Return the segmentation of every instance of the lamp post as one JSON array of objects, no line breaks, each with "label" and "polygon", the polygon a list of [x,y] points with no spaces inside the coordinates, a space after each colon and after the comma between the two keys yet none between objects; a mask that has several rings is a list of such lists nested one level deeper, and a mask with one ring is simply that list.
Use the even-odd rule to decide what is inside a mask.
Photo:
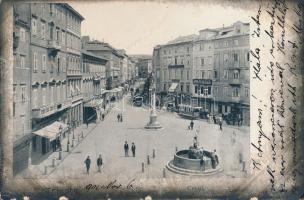
[{"label": "lamp post", "polygon": [[74,131],[75,127],[76,120],[73,120],[73,124],[72,122],[73,126],[72,124],[73,134],[73,139],[75,139]]}]

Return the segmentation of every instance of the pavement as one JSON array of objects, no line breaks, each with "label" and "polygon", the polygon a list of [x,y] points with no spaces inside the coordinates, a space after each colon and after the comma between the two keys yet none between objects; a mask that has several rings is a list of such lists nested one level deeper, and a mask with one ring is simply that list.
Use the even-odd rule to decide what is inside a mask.
[{"label": "pavement", "polygon": [[[189,120],[179,117],[176,113],[168,112],[162,110],[157,112],[159,121],[163,129],[156,131],[143,129],[149,120],[149,109],[142,107],[133,107],[128,103],[127,96],[124,100],[119,101],[102,122],[90,126],[84,139],[76,145],[74,149],[46,175],[43,175],[49,179],[60,180],[68,179],[89,180],[95,183],[110,181],[115,179],[123,182],[127,182],[134,178],[138,180],[151,180],[159,178],[163,178],[163,171],[168,161],[172,160],[176,149],[188,149],[193,142],[193,138],[195,134],[195,130],[199,130],[198,137],[199,145],[209,151],[216,149],[219,158],[220,166],[224,171],[217,176],[234,177],[243,177],[247,175],[242,170],[242,166],[239,162],[240,153],[245,163],[245,170],[249,169],[249,148],[250,144],[249,133],[249,127],[237,127],[224,125],[221,132],[219,126],[208,122],[204,120],[194,120],[194,130],[188,130]],[[130,157],[125,157],[123,146],[126,140],[130,148],[133,141],[136,146],[136,157],[132,157],[129,151]],[[103,159],[103,165],[101,174],[97,172],[96,159],[100,153]],[[92,162],[89,176],[87,176],[84,161],[88,155]],[[117,123],[117,113],[123,113],[123,122]],[[166,177],[174,177],[181,176],[172,173],[166,170]],[[147,164],[147,155],[150,159],[150,165]],[[44,167],[44,163],[39,165],[40,169]],[[151,157],[155,149],[155,158]],[[142,172],[142,163],[144,163],[144,172]],[[49,159],[46,163],[52,163]]]}]

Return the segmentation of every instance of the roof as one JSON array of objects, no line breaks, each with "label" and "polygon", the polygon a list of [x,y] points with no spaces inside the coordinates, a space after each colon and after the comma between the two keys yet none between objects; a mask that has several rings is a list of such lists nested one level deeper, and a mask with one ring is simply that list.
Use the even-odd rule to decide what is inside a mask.
[{"label": "roof", "polygon": [[194,34],[190,35],[184,36],[179,36],[179,37],[166,43],[166,45],[173,44],[188,42],[190,42],[194,40],[194,39],[198,37],[198,35]]},{"label": "roof", "polygon": [[82,54],[97,58],[98,59],[99,59],[103,60],[108,61],[109,59],[103,57],[95,54],[91,53],[88,51],[84,49],[82,49],[81,52]]},{"label": "roof", "polygon": [[71,6],[69,4],[65,3],[62,5],[66,8],[79,18],[81,18],[79,19],[83,21],[84,19],[84,17]]}]

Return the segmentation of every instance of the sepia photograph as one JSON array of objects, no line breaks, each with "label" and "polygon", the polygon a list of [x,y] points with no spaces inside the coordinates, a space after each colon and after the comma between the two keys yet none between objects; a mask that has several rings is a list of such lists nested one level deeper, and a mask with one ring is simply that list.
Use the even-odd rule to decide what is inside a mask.
[{"label": "sepia photograph", "polygon": [[[290,153],[283,158],[284,146],[288,139],[283,135],[283,128],[287,132],[288,107],[293,115],[296,111],[289,107],[288,96],[283,100],[283,90],[293,94],[294,99],[301,98],[297,105],[301,105],[302,97],[299,93],[302,86],[292,87],[287,74],[287,63],[269,65],[268,40],[270,19],[262,22],[263,17],[269,17],[272,7],[276,28],[284,26],[280,13],[292,12],[283,1],[278,1],[273,8],[271,3],[246,2],[246,7],[239,1],[190,1],[105,1],[29,2],[15,1],[10,7],[11,61],[10,104],[10,136],[1,138],[11,140],[9,168],[0,171],[13,179],[15,192],[21,191],[23,199],[34,197],[34,193],[42,193],[39,199],[154,199],[168,198],[173,199],[196,197],[207,198],[249,198],[261,194],[263,190],[280,191],[289,190],[295,179],[286,179],[283,185],[280,181],[285,174],[285,163],[293,161]],[[272,45],[276,45],[274,58],[280,60],[284,49],[274,35],[284,40],[285,35],[272,32]],[[281,85],[272,86],[282,89],[265,91],[271,80]],[[299,71],[294,83],[300,85],[302,75]],[[267,160],[273,160],[280,170],[273,169]],[[263,180],[260,185],[254,180],[257,174]],[[11,197],[3,190],[1,199]],[[290,45],[292,40],[286,37],[285,46]],[[272,132],[266,128],[274,121]],[[1,58],[0,65],[6,66],[6,60]],[[257,45],[262,46],[268,50],[257,50]],[[281,116],[286,118],[286,124],[279,120]],[[267,70],[275,67],[280,73]],[[1,97],[9,93],[1,90]],[[282,184],[274,185],[274,180],[278,180]],[[259,172],[264,167],[265,176]],[[265,35],[259,41],[260,33]],[[283,72],[286,80],[283,86]],[[270,116],[274,109],[276,116]],[[261,73],[261,68],[269,71]],[[301,113],[293,117],[299,119]],[[275,179],[276,172],[281,177]],[[263,66],[260,62],[268,63]]]}]

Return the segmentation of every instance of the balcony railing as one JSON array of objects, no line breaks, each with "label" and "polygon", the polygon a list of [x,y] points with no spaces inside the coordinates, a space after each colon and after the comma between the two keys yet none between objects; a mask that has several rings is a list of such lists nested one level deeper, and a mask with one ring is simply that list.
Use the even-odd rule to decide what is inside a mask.
[{"label": "balcony railing", "polygon": [[240,97],[238,96],[239,97],[232,96],[231,98],[232,102],[240,102]]},{"label": "balcony railing", "polygon": [[184,64],[170,64],[169,63],[168,68],[184,68]]},{"label": "balcony railing", "polygon": [[56,56],[58,52],[59,50],[60,52],[61,47],[57,41],[52,40],[48,40],[48,46],[47,46],[51,55],[54,56]]},{"label": "balcony railing", "polygon": [[230,79],[229,82],[229,84],[234,85],[240,85],[241,83],[240,79]]},{"label": "balcony railing", "polygon": [[43,106],[39,108],[33,108],[32,110],[32,114],[33,118],[42,118],[46,117],[55,113],[63,110],[71,106],[71,100],[67,100],[65,101],[60,103],[56,103],[51,105]]}]

